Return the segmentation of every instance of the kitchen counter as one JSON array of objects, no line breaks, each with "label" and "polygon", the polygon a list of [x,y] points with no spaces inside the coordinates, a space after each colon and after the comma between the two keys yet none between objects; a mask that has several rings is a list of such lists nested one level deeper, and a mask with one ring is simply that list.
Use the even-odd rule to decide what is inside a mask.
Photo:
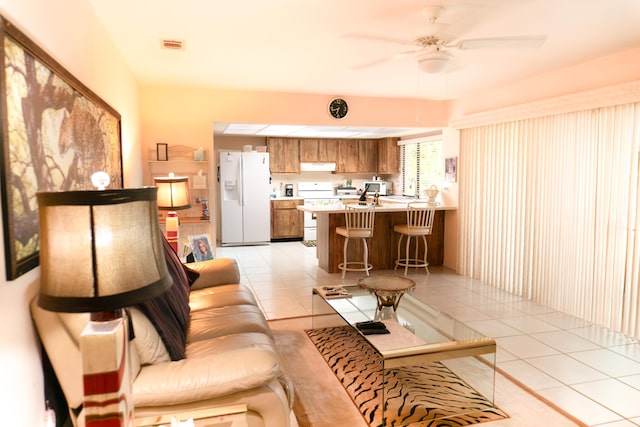
[{"label": "kitchen counter", "polygon": [[271,197],[270,200],[304,200],[304,198],[302,197],[278,196],[280,197]]},{"label": "kitchen counter", "polygon": [[[369,242],[369,261],[373,266],[374,270],[386,270],[395,268],[399,235],[392,230],[395,224],[406,224],[406,207],[409,202],[422,200],[398,198],[387,199],[380,196],[381,205],[376,206],[375,213],[374,233]],[[317,218],[317,256],[320,267],[330,273],[340,272],[338,264],[342,262],[344,238],[336,234],[335,228],[345,225],[344,204],[335,205],[299,206],[299,210],[315,214]],[[427,238],[428,249],[427,258],[430,265],[435,266],[443,265],[444,253],[444,238],[445,212],[457,210],[457,206],[437,206],[432,233]],[[348,259],[357,259],[363,257],[361,244],[350,244],[348,250]],[[416,269],[423,272],[425,269]]]},{"label": "kitchen counter", "polygon": [[[331,205],[299,206],[298,209],[311,213],[320,214],[339,213],[344,214],[344,204],[333,204]],[[399,212],[397,211],[405,212],[407,207],[408,202],[398,201],[399,202],[395,202],[384,203],[384,202],[376,206],[375,210],[376,214],[379,212]],[[435,211],[457,210],[457,206],[436,206]]]}]

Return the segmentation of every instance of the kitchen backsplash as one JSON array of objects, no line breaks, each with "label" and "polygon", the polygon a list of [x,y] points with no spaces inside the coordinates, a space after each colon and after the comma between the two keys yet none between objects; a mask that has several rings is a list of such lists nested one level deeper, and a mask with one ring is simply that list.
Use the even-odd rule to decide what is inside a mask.
[{"label": "kitchen backsplash", "polygon": [[[284,197],[284,189],[286,184],[293,184],[294,188],[294,196],[297,196],[298,182],[331,182],[334,188],[340,186],[344,186],[347,180],[352,180],[352,186],[358,189],[363,189],[365,181],[371,181],[374,176],[361,174],[345,175],[337,174],[329,172],[303,172],[299,174],[272,174],[272,189]],[[401,194],[401,188],[400,175],[380,175],[380,179],[384,181],[390,181],[393,185],[393,194]]]}]

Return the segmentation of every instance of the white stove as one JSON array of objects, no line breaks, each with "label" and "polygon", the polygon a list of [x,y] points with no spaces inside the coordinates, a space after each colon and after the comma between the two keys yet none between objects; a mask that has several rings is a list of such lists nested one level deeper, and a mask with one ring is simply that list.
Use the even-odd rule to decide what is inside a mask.
[{"label": "white stove", "polygon": [[[340,199],[334,195],[333,184],[330,182],[298,182],[298,196],[304,198],[304,206],[332,205],[341,203]],[[304,240],[310,240],[312,241],[317,239],[316,224],[316,215],[305,211],[304,216]]]}]

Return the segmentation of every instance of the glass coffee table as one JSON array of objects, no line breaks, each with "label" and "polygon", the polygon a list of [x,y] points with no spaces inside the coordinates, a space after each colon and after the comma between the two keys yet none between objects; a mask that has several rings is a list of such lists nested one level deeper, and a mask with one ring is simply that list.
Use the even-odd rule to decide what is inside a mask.
[{"label": "glass coffee table", "polygon": [[[409,292],[403,292],[402,299],[397,305],[393,316],[381,317],[379,311],[379,301],[375,293],[356,284],[331,287],[318,287],[313,290],[313,328],[349,327],[358,332],[379,356],[382,361],[383,386],[381,391],[382,407],[386,410],[385,400],[395,392],[386,387],[394,381],[385,376],[391,376],[393,368],[425,366],[438,362],[443,365],[462,381],[485,398],[490,408],[494,407],[496,342],[491,338],[487,337],[436,308],[421,301]],[[381,321],[390,333],[387,334],[364,335],[357,325],[369,321]],[[465,415],[474,405],[456,404],[453,409],[443,411],[441,418]],[[383,412],[383,419],[387,418]]]}]

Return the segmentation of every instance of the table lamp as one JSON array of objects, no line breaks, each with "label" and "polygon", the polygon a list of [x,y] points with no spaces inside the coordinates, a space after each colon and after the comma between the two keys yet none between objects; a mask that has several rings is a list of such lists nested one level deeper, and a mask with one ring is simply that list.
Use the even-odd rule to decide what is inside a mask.
[{"label": "table lamp", "polygon": [[191,207],[190,200],[188,177],[176,177],[171,174],[167,177],[154,177],[154,183],[158,190],[157,204],[159,209],[168,210],[165,223],[166,238],[176,253],[178,253],[178,238],[179,220],[176,210],[187,209]]},{"label": "table lamp", "polygon": [[156,187],[94,191],[38,192],[40,243],[40,264],[41,280],[38,304],[46,310],[71,313],[90,312],[91,316],[81,335],[79,344],[83,357],[84,415],[86,427],[111,426],[133,426],[133,403],[131,399],[127,351],[129,343],[127,321],[122,309],[160,295],[172,285],[164,257],[161,231],[157,220]]}]

